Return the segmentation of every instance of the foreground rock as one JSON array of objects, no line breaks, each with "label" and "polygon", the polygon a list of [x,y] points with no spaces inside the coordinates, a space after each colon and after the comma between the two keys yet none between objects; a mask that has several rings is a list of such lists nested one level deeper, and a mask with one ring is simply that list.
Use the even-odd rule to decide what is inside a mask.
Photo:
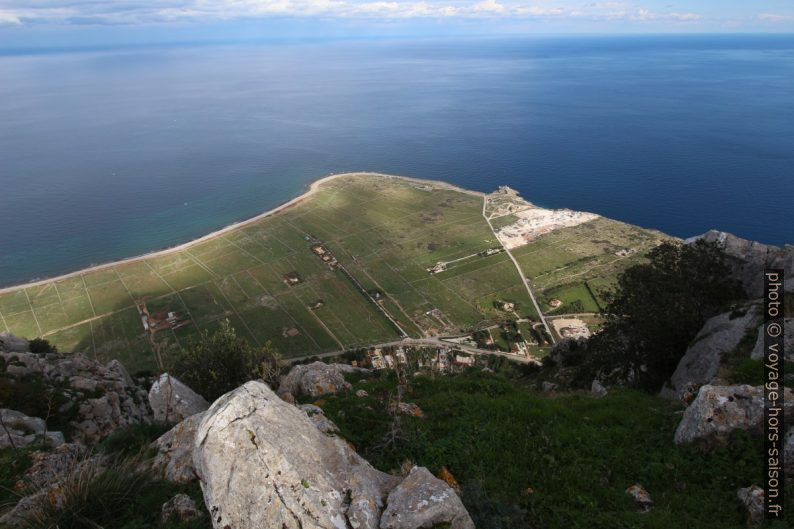
[{"label": "foreground rock", "polygon": [[327,394],[333,394],[350,390],[352,386],[343,379],[345,374],[367,370],[344,364],[327,364],[319,360],[310,364],[294,366],[281,382],[278,391],[278,395],[289,395],[296,397],[303,395],[317,397]]},{"label": "foreground rock", "polygon": [[680,361],[668,384],[662,389],[660,396],[671,399],[680,399],[687,402],[694,398],[698,388],[702,385],[711,383],[719,370],[723,355],[735,349],[747,332],[752,330],[758,325],[759,313],[757,307],[753,306],[748,308],[744,314],[738,317],[731,317],[732,313],[726,313],[710,318],[699,332]]},{"label": "foreground rock", "polygon": [[[399,478],[377,471],[338,437],[325,435],[313,424],[304,411],[283,401],[262,382],[250,382],[221,397],[209,408],[199,426],[193,460],[213,523],[216,528],[232,527],[239,529],[274,527],[285,529],[342,529],[349,527],[360,529],[375,529],[381,527],[381,513],[387,508],[388,495],[399,483]],[[452,518],[441,521],[452,522],[455,529],[472,527]],[[440,481],[452,497],[455,493]]]},{"label": "foreground rock", "polygon": [[438,524],[449,523],[452,528],[461,529],[474,529],[474,525],[461,501],[453,489],[445,482],[435,477],[425,467],[413,467],[407,477],[389,493],[387,502],[388,506],[383,513],[380,523],[380,529],[410,529],[426,527],[432,527]]},{"label": "foreground rock", "polygon": [[[686,443],[702,439],[724,440],[735,430],[760,432],[764,413],[764,386],[753,387],[748,385],[722,386],[703,385],[700,389],[694,401],[688,406],[676,431],[674,439],[677,444]],[[794,411],[794,394],[791,389],[785,388],[784,416],[789,421]]]},{"label": "foreground rock", "polygon": [[203,412],[189,417],[178,424],[155,441],[152,445],[158,452],[152,461],[152,468],[164,479],[172,482],[183,483],[195,481],[197,477],[193,465],[193,452],[195,436],[204,414]]},{"label": "foreground rock", "polygon": [[148,394],[148,400],[155,420],[161,422],[178,422],[207,409],[210,405],[206,400],[180,381],[167,373],[163,373],[153,384]]},{"label": "foreground rock", "polygon": [[35,417],[30,417],[18,411],[0,408],[0,422],[3,426],[0,430],[0,448],[7,448],[11,447],[18,448],[29,446],[36,443],[43,443],[52,447],[57,447],[65,442],[63,434],[59,432],[47,431],[45,420]]}]

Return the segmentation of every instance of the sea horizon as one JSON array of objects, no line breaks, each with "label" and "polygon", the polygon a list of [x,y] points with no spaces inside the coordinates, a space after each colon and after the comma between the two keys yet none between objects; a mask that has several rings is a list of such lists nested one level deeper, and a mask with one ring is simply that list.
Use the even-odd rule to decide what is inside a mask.
[{"label": "sea horizon", "polygon": [[[764,185],[790,181],[794,160],[790,147],[794,138],[794,89],[788,81],[794,73],[794,35],[675,36],[443,38],[412,42],[375,39],[364,49],[352,42],[135,47],[62,53],[0,54],[0,72],[7,81],[0,90],[0,113],[9,117],[0,131],[0,204],[6,228],[0,236],[0,286],[20,284],[179,245],[261,213],[300,194],[310,182],[330,173],[369,171],[442,181],[484,193],[508,184],[537,206],[583,210],[684,238],[717,228],[759,242],[780,245],[793,242],[794,186],[771,198],[764,195]],[[56,73],[57,83],[42,84],[42,76]]]}]

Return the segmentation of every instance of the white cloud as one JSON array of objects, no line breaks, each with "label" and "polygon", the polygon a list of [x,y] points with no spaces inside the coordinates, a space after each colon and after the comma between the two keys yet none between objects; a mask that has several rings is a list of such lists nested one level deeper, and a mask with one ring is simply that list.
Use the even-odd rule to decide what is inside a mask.
[{"label": "white cloud", "polygon": [[776,23],[785,22],[794,22],[794,15],[790,14],[762,13],[758,15],[758,19],[763,21]]},{"label": "white cloud", "polygon": [[[131,24],[162,21],[167,22],[182,20],[219,20],[252,17],[283,16],[329,16],[345,18],[372,18],[393,19],[417,17],[432,18],[460,17],[477,18],[507,18],[540,19],[585,18],[593,20],[622,20],[638,22],[653,20],[674,22],[690,22],[700,20],[700,14],[656,11],[621,1],[594,2],[574,5],[570,0],[143,0],[0,0],[0,24],[23,24],[31,22],[92,23],[101,24]],[[778,15],[760,15],[759,17],[773,17]]]}]

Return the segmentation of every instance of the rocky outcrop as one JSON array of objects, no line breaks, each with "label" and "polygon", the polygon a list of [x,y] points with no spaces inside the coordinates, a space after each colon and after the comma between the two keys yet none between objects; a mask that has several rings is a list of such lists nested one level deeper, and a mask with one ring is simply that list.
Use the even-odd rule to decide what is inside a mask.
[{"label": "rocky outcrop", "polygon": [[36,417],[30,417],[18,411],[0,408],[0,448],[7,448],[11,447],[20,448],[41,442],[55,448],[65,442],[62,432],[48,431],[44,420]]},{"label": "rocky outcrop", "polygon": [[167,502],[163,504],[161,508],[160,523],[162,525],[171,522],[186,522],[198,517],[200,513],[194,501],[187,494],[181,493],[176,495]]},{"label": "rocky outcrop", "polygon": [[754,330],[760,317],[757,307],[751,305],[742,316],[732,317],[732,313],[726,313],[710,318],[699,332],[680,361],[668,384],[660,391],[660,396],[671,399],[681,399],[689,402],[701,385],[711,383],[717,374],[720,367],[723,355],[735,349],[748,332]]},{"label": "rocky outcrop", "polygon": [[279,386],[278,395],[290,394],[293,398],[302,395],[317,397],[327,394],[333,394],[352,389],[351,385],[345,381],[344,375],[354,372],[367,370],[344,364],[327,364],[319,360],[310,364],[294,366],[282,380]]},{"label": "rocky outcrop", "polygon": [[206,400],[180,381],[167,373],[163,373],[152,385],[148,394],[148,399],[155,421],[172,423],[181,421],[189,417],[206,410],[210,405]]},{"label": "rocky outcrop", "polygon": [[594,379],[591,384],[590,392],[593,396],[598,397],[602,397],[607,395],[608,391],[604,385],[597,379]]},{"label": "rocky outcrop", "polygon": [[[400,479],[378,471],[357,455],[343,439],[322,433],[312,422],[304,411],[282,400],[263,383],[252,381],[219,398],[204,415],[196,435],[193,462],[199,477],[206,504],[216,528],[232,527],[239,529],[274,527],[285,529],[341,529],[345,528],[372,529],[383,527],[382,517],[389,495],[399,483]],[[443,482],[437,481],[446,501],[453,502],[454,493]],[[448,507],[448,512],[463,514]],[[473,527],[468,525],[453,525],[453,527]],[[433,498],[425,497],[424,501],[431,502]]]},{"label": "rocky outcrop", "polygon": [[653,507],[654,503],[649,493],[642,485],[637,483],[637,484],[632,485],[626,489],[626,493],[629,494],[632,498],[636,507],[643,512],[648,512]]},{"label": "rocky outcrop", "polygon": [[[703,385],[700,389],[694,401],[687,407],[673,438],[677,444],[686,443],[698,440],[725,439],[735,430],[760,431],[764,413],[764,386],[753,387],[748,385],[724,386]],[[785,399],[783,414],[788,420],[794,411],[794,393],[787,387],[784,391]]]},{"label": "rocky outcrop", "polygon": [[763,294],[763,272],[765,268],[783,268],[788,288],[794,288],[794,246],[777,247],[747,240],[728,233],[715,230],[711,230],[702,235],[688,239],[687,243],[702,239],[708,242],[716,242],[721,246],[729,257],[734,276],[741,282],[745,290],[751,299],[761,298]]},{"label": "rocky outcrop", "polygon": [[[117,428],[152,420],[146,391],[135,383],[121,364],[115,360],[105,366],[79,353],[69,354],[50,353],[45,355],[39,355],[28,352],[19,352],[21,341],[5,334],[0,347],[0,376],[13,384],[29,383],[33,379],[44,394],[59,395],[65,404],[55,411],[61,417],[71,417],[67,433],[76,441],[86,444],[96,443]],[[22,412],[25,403],[20,403]]]},{"label": "rocky outcrop", "polygon": [[161,476],[168,481],[180,483],[194,482],[197,478],[193,465],[193,452],[195,436],[204,414],[203,412],[187,418],[175,426],[152,443],[152,447],[157,449],[157,454],[152,461],[152,468]]},{"label": "rocky outcrop", "polygon": [[[784,318],[784,342],[783,349],[786,361],[794,361],[794,318]],[[758,360],[763,359],[765,354],[764,347],[764,330],[763,324],[758,327],[758,337],[755,345],[751,353],[751,358]]]},{"label": "rocky outcrop", "polygon": [[28,341],[22,338],[17,337],[7,332],[2,332],[0,335],[0,351],[4,351],[10,353],[20,353],[29,352],[29,348]]},{"label": "rocky outcrop", "polygon": [[425,467],[413,467],[407,477],[389,493],[386,507],[380,522],[380,529],[411,529],[434,526],[438,524],[448,523],[451,529],[474,529],[474,524],[458,496],[450,486],[434,476]]},{"label": "rocky outcrop", "polygon": [[751,487],[742,488],[737,491],[737,496],[743,505],[745,510],[746,523],[747,527],[760,527],[764,522],[765,511],[764,498],[764,490],[756,485],[749,486]]},{"label": "rocky outcrop", "polygon": [[794,426],[788,430],[788,432],[784,440],[783,456],[784,462],[784,471],[787,476],[794,478]]}]

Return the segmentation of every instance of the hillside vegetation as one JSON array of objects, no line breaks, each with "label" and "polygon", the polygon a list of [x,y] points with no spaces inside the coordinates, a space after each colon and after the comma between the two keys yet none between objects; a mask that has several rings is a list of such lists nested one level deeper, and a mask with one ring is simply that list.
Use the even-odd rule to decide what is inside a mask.
[{"label": "hillside vegetation", "polygon": [[[679,405],[635,390],[613,390],[601,399],[585,393],[536,393],[497,374],[474,372],[456,377],[412,378],[403,400],[419,405],[425,417],[400,416],[400,434],[393,443],[384,442],[393,433],[394,417],[387,412],[387,404],[396,392],[397,381],[394,375],[376,379],[363,379],[354,383],[354,390],[365,389],[369,396],[360,399],[352,393],[323,398],[323,408],[360,452],[381,470],[396,470],[407,460],[437,472],[446,467],[462,486],[464,501],[478,528],[658,528],[727,529],[744,527],[744,512],[736,497],[737,489],[758,481],[763,464],[762,439],[738,431],[727,444],[705,452],[694,446],[674,446],[673,435],[681,417]],[[649,512],[638,511],[625,489],[638,482],[650,493],[655,505]],[[789,527],[794,521],[794,488],[790,484],[786,495],[788,523],[770,527]]]}]

